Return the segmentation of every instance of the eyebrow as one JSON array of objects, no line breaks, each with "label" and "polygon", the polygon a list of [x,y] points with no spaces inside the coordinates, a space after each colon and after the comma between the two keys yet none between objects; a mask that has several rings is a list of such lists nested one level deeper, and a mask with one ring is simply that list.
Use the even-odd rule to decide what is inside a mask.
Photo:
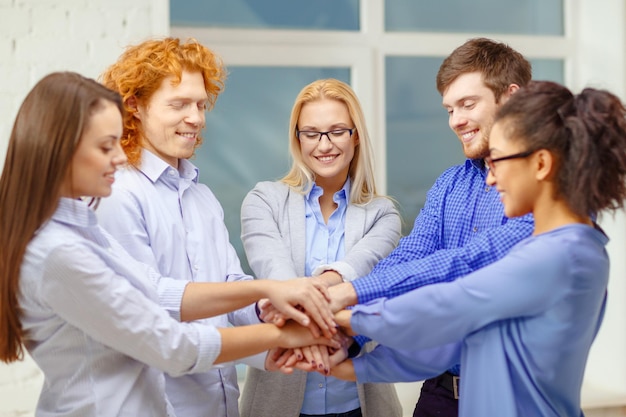
[{"label": "eyebrow", "polygon": [[482,97],[479,95],[471,95],[467,96],[464,96],[454,101],[452,105],[444,103],[442,103],[442,105],[444,108],[451,107],[455,104],[463,103],[464,102],[468,100],[474,100],[474,101],[479,99]]},{"label": "eyebrow", "polygon": [[[351,123],[343,122],[337,122],[330,125],[329,129],[332,130],[339,128],[344,128],[348,127]],[[315,126],[308,126],[298,127],[299,130],[308,130],[317,129],[317,127]]]}]

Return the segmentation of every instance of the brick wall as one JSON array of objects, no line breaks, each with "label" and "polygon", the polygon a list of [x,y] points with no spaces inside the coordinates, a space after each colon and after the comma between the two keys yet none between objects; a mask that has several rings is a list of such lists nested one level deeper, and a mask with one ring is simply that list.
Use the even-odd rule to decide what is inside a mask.
[{"label": "brick wall", "polygon": [[5,152],[13,121],[22,100],[33,85],[45,75],[53,71],[70,70],[95,78],[112,62],[117,58],[126,45],[140,41],[151,36],[161,36],[169,34],[169,0],[136,0],[132,2],[117,0],[0,0],[0,88],[0,156],[0,168],[3,164]]},{"label": "brick wall", "polygon": [[[164,36],[169,34],[169,4],[166,0],[23,0],[0,0],[0,170],[3,165],[7,145],[14,118],[24,97],[36,82],[51,71],[70,70],[95,78],[118,57],[126,45],[138,42],[150,36]],[[44,377],[31,359],[27,357],[26,361],[9,365],[0,362],[0,417],[32,416]]]}]

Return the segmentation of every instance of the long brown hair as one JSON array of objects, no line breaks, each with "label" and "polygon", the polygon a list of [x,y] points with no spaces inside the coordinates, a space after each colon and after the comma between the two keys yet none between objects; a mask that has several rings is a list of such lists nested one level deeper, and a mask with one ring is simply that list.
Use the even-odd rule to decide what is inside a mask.
[{"label": "long brown hair", "polygon": [[0,179],[0,360],[8,363],[23,358],[22,342],[25,335],[22,330],[18,300],[20,268],[26,248],[38,228],[52,216],[59,202],[61,185],[68,176],[72,158],[91,115],[102,105],[104,100],[114,102],[122,112],[123,108],[120,96],[95,81],[71,72],[51,73],[38,82],[24,100],[16,117],[10,138],[2,175]]}]

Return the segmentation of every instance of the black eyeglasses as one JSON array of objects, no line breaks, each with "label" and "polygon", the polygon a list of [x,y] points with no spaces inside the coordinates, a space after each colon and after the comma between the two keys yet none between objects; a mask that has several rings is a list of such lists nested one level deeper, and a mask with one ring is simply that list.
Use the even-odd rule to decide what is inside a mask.
[{"label": "black eyeglasses", "polygon": [[498,162],[507,160],[525,158],[531,155],[537,151],[535,150],[529,150],[524,152],[523,152],[502,157],[498,158],[492,158],[489,156],[484,159],[485,163],[491,172],[495,175],[495,163]]},{"label": "black eyeglasses", "polygon": [[356,128],[348,129],[350,128],[343,128],[324,132],[314,131],[304,131],[296,130],[296,135],[301,142],[312,143],[318,142],[321,140],[322,136],[326,136],[330,141],[336,143],[340,143],[345,142],[350,139],[352,135]]}]

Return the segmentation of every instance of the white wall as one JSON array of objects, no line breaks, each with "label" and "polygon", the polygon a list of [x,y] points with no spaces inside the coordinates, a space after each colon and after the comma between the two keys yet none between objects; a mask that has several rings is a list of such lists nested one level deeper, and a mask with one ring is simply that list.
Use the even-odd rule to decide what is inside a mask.
[{"label": "white wall", "polygon": [[[118,57],[126,45],[140,41],[149,36],[163,36],[169,34],[169,0],[136,0],[132,1],[112,0],[0,0],[0,88],[0,155],[4,155],[15,115],[24,97],[37,81],[50,72],[62,70],[70,70],[95,78]],[[3,156],[0,160],[0,169],[5,161]]]},{"label": "white wall", "polygon": [[[71,70],[96,79],[109,63],[113,63],[126,45],[138,42],[150,36],[164,36],[169,34],[169,0],[0,0],[0,116],[0,170],[3,164],[12,124],[20,104],[28,92],[39,79],[51,72],[61,70]],[[31,359],[25,361],[8,365],[0,362],[0,417],[32,416],[44,377]]]}]

